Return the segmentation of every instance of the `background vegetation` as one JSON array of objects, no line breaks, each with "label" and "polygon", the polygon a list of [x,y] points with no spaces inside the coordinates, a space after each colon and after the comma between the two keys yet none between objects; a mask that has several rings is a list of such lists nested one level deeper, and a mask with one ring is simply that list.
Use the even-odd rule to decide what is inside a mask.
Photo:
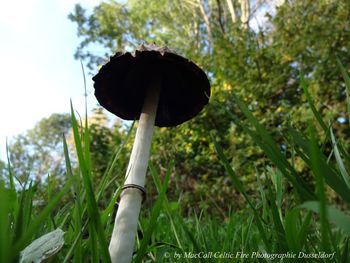
[{"label": "background vegetation", "polygon": [[[348,262],[349,256],[348,236],[349,232],[350,158],[349,121],[350,105],[346,79],[350,60],[350,3],[346,0],[233,1],[229,0],[130,1],[124,4],[112,1],[99,4],[90,14],[78,4],[68,18],[77,25],[81,43],[76,52],[75,57],[84,61],[93,74],[109,55],[118,50],[130,50],[142,43],[155,41],[159,45],[166,45],[194,61],[206,71],[212,84],[211,102],[198,117],[178,127],[155,129],[148,179],[148,196],[140,226],[137,259],[170,262],[172,258],[164,258],[165,252],[188,251],[262,251],[281,253],[289,251],[336,252],[336,262]],[[119,120],[110,121],[102,109],[96,108],[89,116],[77,121],[69,115],[55,114],[39,123],[25,134],[20,135],[9,143],[9,160],[2,164],[1,194],[12,202],[1,211],[9,211],[10,218],[2,217],[4,233],[0,241],[11,235],[15,255],[35,238],[59,226],[66,231],[66,243],[55,260],[83,262],[87,259],[108,261],[105,244],[110,234],[113,205],[126,168],[134,136],[134,129]],[[6,253],[5,247],[0,253],[5,261],[17,257]],[[260,25],[256,17],[265,18]],[[71,187],[74,193],[66,194]],[[66,138],[62,144],[62,133]],[[168,195],[161,194],[166,189]]]}]

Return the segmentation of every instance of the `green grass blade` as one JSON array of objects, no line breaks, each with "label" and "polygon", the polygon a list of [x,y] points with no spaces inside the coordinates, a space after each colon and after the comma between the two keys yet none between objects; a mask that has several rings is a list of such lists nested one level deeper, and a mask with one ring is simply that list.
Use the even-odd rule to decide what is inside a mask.
[{"label": "green grass blade", "polygon": [[[345,82],[346,88],[346,99],[347,107],[348,117],[348,121],[350,118],[350,78],[348,73],[347,72],[347,71],[339,59],[338,57],[337,59],[337,63],[340,70],[342,74],[343,78]],[[350,125],[350,122],[349,123]]]},{"label": "green grass blade", "polygon": [[[6,137],[6,148],[7,168],[9,183],[9,190],[4,186],[4,199],[0,195],[0,200],[4,200],[2,202],[9,202],[0,211],[5,211],[3,212],[6,217],[16,219],[15,224],[15,231],[12,236],[8,235],[5,239],[4,243],[0,240],[0,247],[3,243],[4,248],[8,247],[11,243],[18,239],[22,225],[21,221],[23,219],[19,214],[22,210],[19,202],[18,201],[18,195],[15,184],[14,176],[10,160],[10,156],[8,142]],[[7,226],[8,220],[0,220],[1,226]],[[9,231],[2,230],[4,235],[11,233]],[[5,257],[9,250],[3,251]],[[21,182],[16,178],[19,183],[22,186]],[[0,184],[2,184],[2,180],[0,178]],[[22,193],[26,191],[23,190]]]},{"label": "green grass blade", "polygon": [[262,207],[263,205],[263,210],[262,217],[263,219],[267,219],[266,218],[268,214],[268,204],[265,192],[264,191],[264,187],[262,182],[261,181],[260,176],[256,168],[256,173],[257,181],[259,189],[261,201]]},{"label": "green grass blade", "polygon": [[[254,219],[254,218],[253,214],[247,221],[248,221],[247,228],[243,237],[243,248],[246,248],[248,245],[248,241],[251,237],[253,235],[252,231],[251,231]],[[227,237],[229,237],[232,235],[228,234]]]},{"label": "green grass blade", "polygon": [[14,200],[13,199],[14,196],[11,196],[11,191],[5,187],[4,181],[0,180],[0,201],[1,199],[0,206],[0,258],[0,262],[10,262],[9,258],[13,252],[12,252],[10,248],[12,244],[12,237],[10,231],[11,228],[10,223],[10,217],[8,216],[11,210],[11,204]]},{"label": "green grass blade", "polygon": [[286,252],[287,250],[287,243],[285,235],[285,231],[283,225],[281,221],[280,214],[276,205],[276,199],[268,183],[267,186],[269,195],[270,211],[272,217],[277,238],[277,246],[279,247],[279,251]]},{"label": "green grass blade", "polygon": [[89,246],[91,253],[91,262],[95,263],[99,263],[99,259],[98,244],[98,237],[95,228],[93,224],[89,224],[88,227],[89,231],[89,235],[90,239]]},{"label": "green grass blade", "polygon": [[90,180],[92,179],[91,164],[90,147],[90,140],[88,124],[87,120],[86,119],[84,130],[84,143],[83,147],[84,149],[84,153],[85,169],[87,169],[86,174],[90,176]]},{"label": "green grass blade", "polygon": [[298,231],[298,224],[297,224],[299,216],[299,209],[293,209],[290,211],[288,211],[285,217],[285,228],[286,240],[290,251],[296,252],[301,251],[301,243],[298,235],[296,234],[300,231]]},{"label": "green grass blade", "polygon": [[298,239],[300,242],[300,248],[302,249],[305,244],[306,244],[308,231],[311,223],[312,215],[310,211],[309,211],[306,216],[303,222],[302,222],[300,230],[298,234]]},{"label": "green grass blade", "polygon": [[[106,208],[101,215],[101,221],[103,226],[105,226],[107,224],[108,220],[112,214],[113,210],[115,206],[115,204],[122,191],[122,187],[118,187],[118,188],[113,195],[113,196],[108,204]],[[124,185],[126,178],[124,178],[124,180],[121,185]]]},{"label": "green grass blade", "polygon": [[15,231],[14,242],[16,242],[20,239],[21,235],[27,231],[28,226],[29,226],[32,215],[32,205],[34,194],[34,187],[32,186],[32,182],[30,182],[28,189],[24,190],[22,190],[20,197],[19,209],[17,219],[16,218]]},{"label": "green grass blade", "polygon": [[202,218],[202,210],[200,214],[198,217],[197,213],[194,213],[195,225],[195,232],[197,236],[197,240],[201,243],[200,248],[201,246],[202,251],[210,251],[210,249],[207,240],[206,235],[209,235],[207,228],[205,231],[206,231],[204,235],[203,231],[202,226],[200,222],[200,218]]},{"label": "green grass blade", "polygon": [[[317,171],[322,171],[322,173],[325,177],[325,180],[328,185],[343,198],[346,202],[350,203],[350,191],[344,183],[330,163],[327,162],[327,159],[317,146],[313,147],[311,142],[303,138],[303,136],[295,130],[290,128],[289,131],[290,136],[291,136],[296,144],[301,147],[306,157],[302,158],[310,167]],[[318,156],[317,165],[312,163],[312,159],[311,156],[312,152]]]},{"label": "green grass blade", "polygon": [[146,253],[148,245],[151,239],[152,234],[155,230],[157,222],[157,219],[160,213],[166,196],[166,192],[168,187],[171,173],[171,170],[173,166],[173,162],[170,162],[167,172],[162,185],[161,191],[152,209],[149,222],[143,238],[141,242],[139,250],[137,251],[137,255],[135,261],[137,263],[142,262],[143,258]]},{"label": "green grass blade", "polygon": [[300,74],[300,84],[304,91],[304,95],[305,94],[309,105],[316,119],[326,134],[328,134],[328,127],[323,120],[321,116],[317,110],[314,104],[310,94],[308,90],[308,87],[304,78],[303,74]]},{"label": "green grass blade", "polygon": [[[162,189],[162,183],[160,179],[157,171],[156,170],[156,169],[152,163],[150,161],[149,165],[149,169],[153,180],[157,190],[157,191],[159,195]],[[165,202],[169,201],[168,200],[166,196],[166,200]]]},{"label": "green grass blade", "polygon": [[329,250],[330,245],[329,241],[328,232],[329,226],[328,221],[328,217],[326,209],[326,203],[327,203],[325,191],[325,170],[321,168],[322,159],[322,155],[319,150],[317,142],[315,136],[315,128],[311,126],[310,131],[311,136],[310,155],[311,168],[314,174],[316,181],[316,190],[319,201],[320,209],[321,233],[322,240],[322,244],[324,251]]},{"label": "green grass blade", "polygon": [[[172,209],[167,197],[165,195],[164,204],[165,210],[167,214],[169,221],[170,221],[171,229],[174,234],[178,246],[182,251],[183,249],[183,243],[180,237],[179,231],[177,230],[175,222],[174,215],[170,212],[172,212]],[[158,194],[160,193],[162,188],[162,184],[157,173],[155,168],[151,162],[149,164],[150,171],[154,182],[155,183]],[[180,215],[176,214],[178,219],[179,216],[180,218]],[[167,171],[173,170],[168,168]],[[189,262],[189,259],[186,259],[187,262]],[[173,162],[172,167],[174,164]]]},{"label": "green grass blade", "polygon": [[234,96],[234,99],[241,111],[249,121],[255,128],[258,134],[259,134],[266,144],[266,145],[273,153],[277,154],[281,153],[275,142],[271,136],[267,131],[259,122],[253,115],[245,104],[238,96]]},{"label": "green grass blade", "polygon": [[[86,230],[88,223],[88,221],[86,221],[84,226],[83,226],[81,230],[75,238],[68,251],[66,255],[65,256],[64,260],[61,262],[64,263],[71,262],[71,260],[70,260],[77,245],[82,236],[82,233]],[[83,254],[79,255],[81,257],[82,255]]]},{"label": "green grass blade", "polygon": [[[94,224],[95,231],[92,232],[91,235],[96,235],[101,247],[101,256],[104,262],[111,262],[110,256],[109,254],[107,242],[102,225],[101,218],[99,213],[97,204],[92,186],[91,179],[91,169],[87,165],[84,155],[82,144],[80,138],[77,122],[74,113],[72,103],[71,106],[71,117],[72,123],[73,133],[79,164],[81,170],[82,176],[83,181],[86,192],[87,206],[87,210],[89,215],[90,223]],[[96,238],[91,236],[90,236],[92,238]]]},{"label": "green grass blade", "polygon": [[[14,196],[16,199],[17,201],[17,193],[14,181],[14,177],[11,165],[9,153],[9,148],[7,138],[6,139],[6,151],[7,165],[7,169],[9,180],[9,184],[10,188],[13,192]],[[14,207],[15,210],[18,209],[18,205]]]},{"label": "green grass blade", "polygon": [[68,180],[65,185],[56,196],[53,197],[50,203],[48,203],[42,212],[31,222],[26,231],[15,244],[12,253],[12,257],[15,257],[19,252],[21,250],[27,245],[28,245],[32,238],[42,225],[48,218],[48,217],[52,211],[57,205],[61,200],[64,195],[68,192],[71,186],[72,180]]},{"label": "green grass blade", "polygon": [[73,222],[75,235],[77,239],[74,246],[75,249],[73,262],[78,263],[82,262],[82,241],[81,234],[82,224],[82,220],[83,216],[82,215],[81,192],[80,181],[79,174],[73,175],[70,158],[69,156],[67,143],[64,134],[63,136],[63,148],[64,152],[67,175],[67,176],[73,180],[73,185],[72,190],[75,201],[75,206],[73,212]]},{"label": "green grass blade", "polygon": [[193,252],[198,253],[203,250],[197,241],[193,233],[186,224],[182,217],[178,217],[178,219],[180,223],[181,226],[193,247]]},{"label": "green grass blade", "polygon": [[350,189],[350,176],[347,171],[344,164],[340,154],[334,134],[332,129],[330,129],[330,135],[333,147],[334,155],[336,159],[337,164],[341,175],[348,189]]},{"label": "green grass blade", "polygon": [[87,115],[87,98],[88,94],[87,93],[86,78],[84,66],[82,61],[80,59],[80,63],[83,77],[84,90],[85,102],[84,104],[85,108],[85,118],[87,122],[88,113]]},{"label": "green grass blade", "polygon": [[234,185],[237,189],[243,196],[250,207],[253,211],[254,215],[256,219],[257,226],[258,228],[264,243],[268,251],[269,251],[271,247],[266,234],[265,230],[264,230],[262,222],[263,220],[248,196],[242,184],[236,175],[234,171],[228,161],[221,147],[216,140],[213,135],[211,135],[214,146],[219,157],[225,169],[225,170],[230,177]]},{"label": "green grass blade", "polygon": [[255,206],[252,203],[245,190],[244,189],[243,185],[236,175],[230,164],[223,151],[223,150],[214,137],[212,135],[212,140],[214,144],[215,149],[226,171],[230,177],[234,185],[237,189],[244,197],[247,202],[252,209],[256,212]]},{"label": "green grass blade", "polygon": [[[343,212],[336,208],[332,206],[326,206],[327,213],[328,219],[341,229],[348,235],[350,235],[350,216],[349,216]],[[320,202],[318,201],[307,201],[299,206],[300,208],[304,208],[314,212],[320,214]]]},{"label": "green grass blade", "polygon": [[307,185],[280,151],[270,135],[267,131],[257,120],[252,114],[247,107],[237,96],[233,96],[236,102],[242,112],[250,123],[254,126],[256,131],[253,131],[249,129],[239,120],[233,116],[235,120],[246,133],[250,135],[253,140],[264,152],[270,159],[278,168],[282,173],[293,185],[297,190],[301,198],[305,200],[315,199],[314,193],[312,193]]},{"label": "green grass blade", "polygon": [[135,121],[134,121],[129,129],[125,138],[121,145],[117,146],[115,151],[114,152],[113,156],[110,160],[105,171],[100,184],[98,188],[99,190],[97,196],[97,200],[100,200],[101,197],[104,192],[107,183],[109,178],[111,177],[118,159],[120,154],[129,140],[130,136],[131,136]]},{"label": "green grass blade", "polygon": [[347,238],[345,243],[344,246],[343,251],[341,257],[341,261],[339,262],[344,263],[348,263],[350,260],[350,255],[349,242],[349,238]]},{"label": "green grass blade", "polygon": [[338,57],[337,59],[337,63],[340,70],[344,79],[346,86],[347,89],[350,93],[350,78],[347,72],[347,71],[339,59]]},{"label": "green grass blade", "polygon": [[282,185],[282,176],[281,172],[277,169],[274,170],[270,167],[268,167],[268,171],[270,176],[271,176],[271,180],[274,186],[276,194],[276,204],[279,210],[280,214],[281,214],[280,210],[282,205],[283,192]]}]

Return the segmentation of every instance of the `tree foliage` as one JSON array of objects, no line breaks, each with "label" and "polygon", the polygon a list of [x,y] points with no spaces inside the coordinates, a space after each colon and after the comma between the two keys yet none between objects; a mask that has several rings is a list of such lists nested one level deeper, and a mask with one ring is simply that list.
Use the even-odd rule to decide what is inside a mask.
[{"label": "tree foliage", "polygon": [[[336,135],[350,134],[345,105],[346,92],[336,61],[338,57],[344,65],[350,65],[350,3],[346,0],[303,1],[299,0],[274,1],[244,0],[186,0],[182,1],[162,0],[157,1],[147,0],[140,1],[130,0],[124,5],[116,1],[107,1],[98,5],[90,12],[78,4],[68,18],[76,24],[81,42],[75,54],[75,58],[84,60],[93,74],[104,61],[117,50],[131,50],[140,44],[154,41],[159,45],[167,45],[183,56],[188,57],[205,70],[211,80],[212,94],[209,105],[194,119],[177,127],[156,129],[152,147],[152,161],[162,168],[171,160],[175,161],[175,169],[172,178],[171,194],[181,197],[187,201],[188,207],[198,203],[200,207],[210,206],[209,200],[223,208],[227,208],[226,198],[236,198],[231,180],[223,176],[224,172],[216,156],[211,135],[217,138],[229,156],[234,156],[230,161],[243,182],[251,188],[255,187],[254,175],[257,170],[263,173],[267,163],[264,153],[255,146],[251,139],[234,120],[235,116],[241,117],[240,112],[234,103],[233,95],[238,95],[248,104],[251,111],[273,134],[283,153],[290,159],[291,153],[285,149],[282,127],[292,125],[302,130],[306,130],[311,117],[306,98],[300,85],[300,74],[304,75],[311,92],[318,101],[314,102],[328,124],[332,124]],[[56,117],[56,124],[46,121],[27,134],[18,136],[12,144],[11,160],[25,173],[34,169],[39,174],[47,172],[49,164],[54,165],[58,162],[47,155],[59,144],[55,134],[62,134],[61,127],[67,128],[65,116],[61,123]],[[105,113],[96,108],[90,120],[91,156],[95,177],[99,177],[107,167],[107,163],[115,148],[125,136],[125,131],[120,124],[110,125]],[[126,169],[129,152],[124,152],[115,171],[122,174]],[[296,167],[300,170],[306,169],[296,161]],[[131,142],[125,148],[131,150]],[[349,139],[344,143],[349,148]],[[257,20],[265,21],[259,24]]]},{"label": "tree foliage", "polygon": [[[166,0],[156,1],[146,0],[144,1],[129,1],[125,4],[120,4],[114,1],[106,2],[99,5],[89,14],[78,4],[69,18],[78,25],[78,34],[83,40],[77,50],[76,57],[84,59],[94,72],[105,55],[94,53],[88,45],[100,46],[108,55],[117,50],[128,50],[142,43],[155,41],[158,45],[167,45],[194,61],[207,72],[211,80],[213,92],[209,106],[195,119],[176,128],[156,130],[152,158],[160,165],[170,159],[175,159],[177,189],[186,189],[196,193],[194,198],[201,199],[202,195],[219,196],[216,201],[224,203],[219,197],[230,195],[229,191],[225,192],[225,186],[231,183],[222,177],[223,172],[216,159],[209,134],[213,133],[220,138],[222,144],[234,157],[231,161],[240,176],[249,183],[256,168],[265,166],[264,154],[255,147],[251,141],[232,120],[232,113],[239,114],[231,96],[236,93],[249,104],[251,110],[260,121],[273,132],[283,151],[283,139],[280,126],[293,125],[305,130],[310,117],[305,97],[299,85],[301,71],[306,77],[311,91],[318,100],[316,104],[329,122],[336,123],[336,132],[345,133],[349,131],[344,104],[345,88],[341,81],[341,75],[335,62],[338,56],[344,65],[348,65],[350,61],[349,51],[350,47],[349,2],[345,0],[307,1],[292,0],[288,1],[276,1],[268,6],[265,1],[197,0],[175,1]],[[258,26],[253,22],[258,18],[265,16],[265,23]]]},{"label": "tree foliage", "polygon": [[[97,179],[101,177],[107,168],[108,162],[113,154],[115,150],[122,142],[126,134],[126,129],[122,127],[120,121],[111,122],[107,115],[103,111],[102,107],[98,107],[93,110],[91,116],[88,120],[89,124],[89,128],[91,159],[93,171]],[[120,157],[116,166],[116,167],[121,170],[126,161],[126,153],[124,152],[118,156]]]},{"label": "tree foliage", "polygon": [[18,135],[11,141],[9,145],[10,161],[15,174],[21,179],[27,178],[29,176],[38,181],[40,181],[42,177],[52,173],[63,175],[64,171],[63,165],[63,150],[62,141],[63,135],[68,133],[70,129],[70,116],[67,114],[52,114],[52,115],[39,121],[34,127],[23,134]]}]

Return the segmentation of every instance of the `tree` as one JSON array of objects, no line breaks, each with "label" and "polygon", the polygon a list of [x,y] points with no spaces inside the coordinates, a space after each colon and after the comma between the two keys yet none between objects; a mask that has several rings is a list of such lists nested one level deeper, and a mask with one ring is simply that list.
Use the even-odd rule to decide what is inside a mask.
[{"label": "tree", "polygon": [[[89,131],[90,145],[91,159],[93,171],[97,179],[100,179],[106,170],[107,166],[115,151],[122,143],[126,135],[126,129],[122,127],[121,122],[117,119],[112,123],[101,107],[98,107],[93,110],[91,115],[88,120],[89,124]],[[126,159],[125,152],[122,152],[119,156],[116,166],[115,170],[121,170],[124,168],[122,166],[126,163]]]},{"label": "tree", "polygon": [[[304,113],[309,109],[307,103],[299,84],[301,70],[310,84],[310,90],[318,101],[317,105],[330,123],[335,122],[341,116],[348,122],[344,106],[345,88],[335,61],[338,55],[344,65],[349,65],[349,2],[345,0],[314,1],[310,0],[272,1],[191,0],[181,1],[162,0],[158,1],[144,0],[146,1],[129,1],[124,5],[114,1],[99,4],[90,15],[78,4],[69,18],[78,26],[78,35],[83,39],[76,53],[76,57],[85,60],[94,72],[103,59],[104,54],[93,53],[89,45],[98,45],[108,53],[132,48],[144,42],[155,42],[160,45],[168,44],[181,54],[190,58],[206,70],[212,84],[212,95],[210,103],[201,116],[186,124],[170,129],[159,129],[155,134],[153,158],[160,167],[170,159],[176,159],[176,174],[173,181],[177,184],[176,189],[192,189],[191,198],[199,201],[203,196],[216,196],[216,201],[225,206],[225,202],[220,199],[220,195],[227,196],[234,194],[229,191],[222,193],[223,185],[230,185],[230,181],[224,181],[223,172],[216,159],[209,132],[220,138],[220,142],[228,152],[228,156],[235,156],[231,161],[237,172],[250,187],[254,186],[255,169],[261,170],[266,164],[264,153],[257,149],[251,141],[234,122],[234,116],[240,118],[240,113],[233,102],[234,95],[239,95],[248,104],[250,109],[263,124],[270,129],[284,152],[281,127],[292,124],[303,130],[307,128],[309,115]],[[272,11],[276,6],[276,11],[272,14],[267,13],[268,19],[260,28],[252,28],[250,22],[254,16],[261,15],[265,10]],[[348,132],[349,128],[339,122],[336,131],[340,133]]]},{"label": "tree", "polygon": [[49,174],[63,174],[65,170],[63,163],[64,159],[62,143],[63,134],[67,135],[67,134],[70,129],[70,116],[67,114],[52,114],[50,117],[42,119],[31,129],[26,132],[15,137],[9,144],[10,160],[12,168],[17,177],[24,180],[29,176],[39,182],[43,176],[47,176]]},{"label": "tree", "polygon": [[0,159],[0,181],[2,180],[6,180],[7,174],[6,164],[2,161]]},{"label": "tree", "polygon": [[[346,97],[344,84],[336,60],[338,56],[343,65],[350,65],[350,59],[349,52],[350,46],[349,17],[350,4],[349,1],[309,1],[297,1],[287,2],[279,8],[278,14],[272,20],[276,28],[270,33],[273,40],[273,47],[276,53],[280,54],[279,62],[281,65],[290,67],[293,73],[287,82],[297,82],[299,77],[296,73],[296,68],[300,69],[309,81],[310,89],[317,99],[318,106],[330,122],[336,121],[338,117],[346,117],[345,107],[344,101]],[[296,110],[291,109],[296,114],[301,115],[305,107]],[[345,129],[338,129],[338,132],[345,132]],[[294,93],[295,89],[289,91]]]}]

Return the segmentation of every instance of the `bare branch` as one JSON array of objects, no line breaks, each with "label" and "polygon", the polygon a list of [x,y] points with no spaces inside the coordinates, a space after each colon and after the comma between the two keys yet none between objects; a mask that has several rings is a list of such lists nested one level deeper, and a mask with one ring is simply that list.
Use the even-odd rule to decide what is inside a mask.
[{"label": "bare branch", "polygon": [[197,0],[199,7],[205,23],[206,29],[208,34],[209,42],[212,43],[213,43],[212,31],[211,28],[209,18],[205,10],[204,5],[202,1],[203,0]]},{"label": "bare branch", "polygon": [[232,0],[226,0],[229,10],[229,11],[231,15],[232,23],[236,23],[237,19],[237,18],[233,5]]},{"label": "bare branch", "polygon": [[242,25],[243,28],[247,28],[248,26],[250,15],[250,4],[249,0],[238,0],[239,4],[240,2],[241,12],[241,16],[240,18]]}]

